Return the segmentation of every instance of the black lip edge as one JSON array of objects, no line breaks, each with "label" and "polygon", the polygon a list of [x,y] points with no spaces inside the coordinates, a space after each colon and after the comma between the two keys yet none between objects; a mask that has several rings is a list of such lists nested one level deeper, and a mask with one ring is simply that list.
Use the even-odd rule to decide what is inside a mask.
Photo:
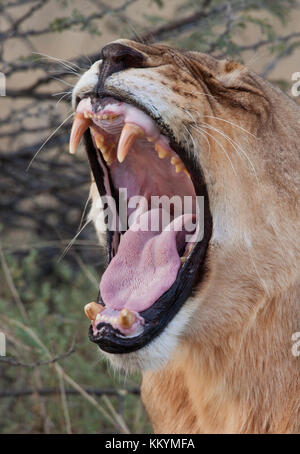
[{"label": "black lip edge", "polygon": [[[196,195],[204,196],[204,235],[202,240],[196,243],[184,265],[182,266],[174,283],[151,307],[139,314],[145,319],[145,327],[143,333],[135,337],[129,337],[127,338],[118,336],[116,331],[109,324],[99,324],[99,334],[94,336],[91,325],[89,329],[89,339],[93,342],[97,344],[99,348],[109,353],[118,354],[128,353],[136,351],[144,347],[160,334],[180,309],[186,300],[192,293],[195,286],[203,283],[208,270],[205,260],[209,242],[212,232],[212,219],[209,207],[209,202],[206,184],[205,184],[202,170],[198,159],[188,159],[185,152],[175,140],[173,133],[169,133],[168,128],[159,124],[160,129],[163,134],[167,134],[170,139],[170,145],[183,161],[191,175],[195,190]],[[104,178],[104,173],[98,161],[90,133],[87,130],[84,135],[86,149],[91,169],[100,195],[105,195]],[[146,114],[151,116],[157,124],[157,119],[142,106],[125,96],[117,96],[113,93],[106,92],[101,96],[109,96],[124,102],[129,102],[145,112]],[[99,291],[97,303],[104,305]]]}]

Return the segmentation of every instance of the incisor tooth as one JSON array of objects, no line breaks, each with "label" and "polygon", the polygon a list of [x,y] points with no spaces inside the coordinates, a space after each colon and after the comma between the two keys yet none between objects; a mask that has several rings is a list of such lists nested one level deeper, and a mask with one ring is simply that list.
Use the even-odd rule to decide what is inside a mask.
[{"label": "incisor tooth", "polygon": [[131,328],[134,323],[136,319],[136,318],[135,314],[126,308],[123,308],[120,315],[120,325],[124,328],[126,329]]},{"label": "incisor tooth", "polygon": [[126,123],[123,128],[122,131],[119,141],[117,153],[117,157],[119,162],[122,163],[126,157],[131,147],[136,140],[138,138],[144,135],[144,130],[139,126],[135,124],[131,123]]},{"label": "incisor tooth", "polygon": [[88,318],[92,321],[95,321],[98,314],[100,314],[104,309],[105,308],[101,305],[95,302],[90,302],[92,303],[88,303],[84,308],[85,313]]},{"label": "incisor tooth", "polygon": [[75,115],[71,131],[69,145],[69,151],[71,154],[75,154],[76,150],[81,139],[84,133],[92,123],[89,119],[85,118],[84,114],[79,112],[78,111]]}]

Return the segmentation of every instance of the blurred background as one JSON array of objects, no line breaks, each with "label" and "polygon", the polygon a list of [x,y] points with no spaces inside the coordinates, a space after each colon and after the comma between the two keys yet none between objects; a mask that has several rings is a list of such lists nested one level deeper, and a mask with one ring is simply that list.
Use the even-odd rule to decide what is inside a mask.
[{"label": "blurred background", "polygon": [[82,73],[98,58],[101,47],[110,41],[122,37],[138,39],[148,43],[162,41],[178,47],[208,52],[219,58],[232,58],[243,62],[291,95],[292,74],[300,71],[300,0],[294,0],[126,0],[0,0],[0,70],[6,78],[6,96],[0,96],[0,160],[1,164],[0,195],[0,332],[6,336],[6,356],[0,356],[0,433],[148,433],[152,430],[139,397],[140,376],[126,376],[112,370],[100,356],[97,347],[89,342],[87,334],[89,324],[83,312],[84,305],[96,298],[103,265],[102,254],[91,225],[86,222],[86,213],[89,208],[89,169],[83,148],[74,157],[68,154],[68,141],[72,115],[70,96],[72,88]]}]

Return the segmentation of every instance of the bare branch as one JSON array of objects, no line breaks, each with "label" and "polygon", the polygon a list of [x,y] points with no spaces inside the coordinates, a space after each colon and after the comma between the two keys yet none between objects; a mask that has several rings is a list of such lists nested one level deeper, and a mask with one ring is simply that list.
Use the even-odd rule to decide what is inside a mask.
[{"label": "bare branch", "polygon": [[21,361],[6,357],[0,357],[0,363],[5,363],[9,364],[13,366],[27,367],[30,368],[43,366],[47,365],[52,364],[71,355],[75,352],[75,349],[74,344],[67,352],[56,356],[51,359],[47,361],[38,361],[31,363],[25,363]]},{"label": "bare branch", "polygon": [[[101,396],[105,395],[110,396],[125,396],[129,394],[140,395],[140,390],[138,387],[126,388],[86,388],[85,386],[84,390],[87,394],[97,396]],[[57,389],[53,388],[43,388],[35,390],[31,389],[11,390],[6,390],[0,391],[0,398],[11,397],[24,397],[34,395],[32,394],[37,393],[42,396],[49,396],[60,393]],[[73,388],[67,388],[64,392],[68,395],[80,395],[80,392]]]}]

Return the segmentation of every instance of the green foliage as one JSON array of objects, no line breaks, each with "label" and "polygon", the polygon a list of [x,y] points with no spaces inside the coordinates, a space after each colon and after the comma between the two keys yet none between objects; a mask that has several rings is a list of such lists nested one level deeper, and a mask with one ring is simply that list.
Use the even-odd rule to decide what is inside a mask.
[{"label": "green foliage", "polygon": [[[243,55],[243,51],[237,43],[237,38],[240,38],[242,32],[246,31],[248,27],[254,25],[258,27],[258,31],[257,36],[261,39],[265,39],[271,43],[278,37],[277,28],[277,24],[274,19],[278,20],[285,25],[292,8],[297,6],[297,0],[270,0],[262,2],[261,0],[244,0],[246,1],[232,0],[225,2],[222,0],[187,0],[180,3],[178,9],[178,13],[182,14],[187,11],[191,12],[206,11],[227,5],[227,8],[219,14],[210,15],[201,21],[201,27],[195,27],[191,31],[186,33],[181,37],[172,40],[175,45],[186,48],[203,52],[213,52],[217,55],[224,55],[242,59]],[[285,42],[282,46],[288,46]]]},{"label": "green foliage", "polygon": [[[140,376],[125,378],[114,373],[104,359],[100,358],[98,348],[88,340],[87,332],[89,324],[83,312],[83,306],[95,298],[97,291],[83,270],[78,269],[72,264],[65,262],[57,263],[56,259],[51,263],[46,263],[43,253],[34,250],[22,259],[7,254],[6,260],[14,283],[28,315],[28,320],[23,320],[1,270],[0,277],[1,281],[0,300],[0,331],[7,333],[7,357],[27,364],[50,360],[45,352],[22,326],[16,326],[15,322],[29,326],[48,349],[53,358],[69,351],[71,346],[75,340],[75,352],[64,358],[59,360],[59,364],[70,377],[83,387],[107,389],[139,386]],[[50,433],[60,433],[65,432],[64,414],[57,373],[52,364],[40,366],[37,369],[2,363],[0,358],[0,391],[15,390],[55,388],[56,392],[48,397],[29,396],[23,397],[6,397],[1,399],[0,413],[1,429],[3,433],[44,432],[48,420]],[[67,403],[73,433],[103,433],[116,432],[116,428],[94,407],[82,395],[67,395]],[[123,417],[132,432],[149,432],[151,428],[144,411],[140,409],[140,397],[128,393],[124,398]],[[113,396],[109,398],[116,410],[120,404],[119,399]],[[107,410],[104,402],[100,397],[96,397],[98,403]],[[89,272],[96,277],[95,269],[89,268]],[[65,382],[65,388],[70,389],[69,384]],[[45,263],[49,272],[45,273]]]}]

